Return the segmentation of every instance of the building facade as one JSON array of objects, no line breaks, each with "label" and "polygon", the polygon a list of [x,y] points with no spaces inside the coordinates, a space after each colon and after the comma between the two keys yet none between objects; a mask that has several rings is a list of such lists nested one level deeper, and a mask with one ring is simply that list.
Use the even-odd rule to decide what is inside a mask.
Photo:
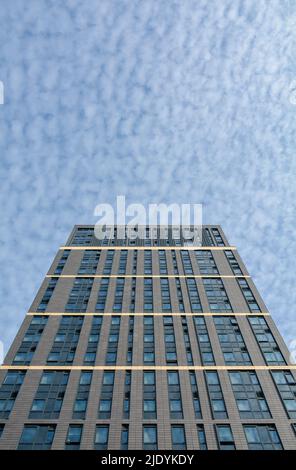
[{"label": "building facade", "polygon": [[201,246],[197,246],[189,239],[173,239],[170,230],[168,239],[156,238],[99,241],[94,237],[94,226],[75,226],[65,246],[60,248],[17,334],[0,370],[0,449],[172,449],[176,450],[249,449],[296,449],[296,394],[295,365],[290,363],[288,350],[235,247],[230,246],[220,226],[203,226]]}]

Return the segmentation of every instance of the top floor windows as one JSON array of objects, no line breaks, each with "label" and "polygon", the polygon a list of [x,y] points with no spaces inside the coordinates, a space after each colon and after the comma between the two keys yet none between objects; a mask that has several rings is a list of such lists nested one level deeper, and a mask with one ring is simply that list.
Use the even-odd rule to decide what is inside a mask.
[{"label": "top floor windows", "polygon": [[94,234],[94,229],[90,227],[91,228],[86,228],[78,227],[75,232],[73,236],[70,244],[73,246],[87,245],[91,245],[92,243],[93,238]]},{"label": "top floor windows", "polygon": [[225,246],[225,244],[219,230],[216,228],[212,228],[212,233],[214,237],[215,241],[218,247],[219,246]]}]

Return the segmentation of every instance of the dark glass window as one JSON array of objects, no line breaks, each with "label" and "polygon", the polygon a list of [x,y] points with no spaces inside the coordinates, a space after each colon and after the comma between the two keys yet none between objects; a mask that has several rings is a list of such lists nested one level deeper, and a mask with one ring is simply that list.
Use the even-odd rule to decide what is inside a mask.
[{"label": "dark glass window", "polygon": [[241,418],[245,419],[272,418],[262,389],[259,382],[255,371],[231,371],[229,374],[230,380],[236,401],[239,413]]},{"label": "dark glass window", "polygon": [[199,347],[200,354],[203,365],[215,365],[215,361],[208,332],[206,324],[205,317],[200,316],[193,317],[196,335]]},{"label": "dark glass window", "polygon": [[98,416],[99,419],[109,419],[111,416],[111,412],[113,396],[113,390],[115,373],[112,371],[104,371],[103,376],[100,399],[99,403]]},{"label": "dark glass window", "polygon": [[177,450],[187,449],[186,443],[186,439],[185,434],[184,425],[172,425],[171,428],[172,448],[172,449]]},{"label": "dark glass window", "polygon": [[217,437],[219,449],[224,450],[235,450],[235,445],[232,432],[230,425],[217,425],[216,427]]},{"label": "dark glass window", "polygon": [[179,375],[178,371],[170,371],[167,373],[168,389],[169,406],[170,412],[170,419],[183,419],[183,414],[182,401],[181,390],[179,382]]},{"label": "dark glass window", "polygon": [[81,330],[84,318],[81,316],[63,316],[51,350],[48,356],[47,361],[48,364],[58,364],[63,365],[72,364],[75,354],[80,335]]},{"label": "dark glass window", "polygon": [[69,256],[71,252],[71,250],[64,250],[56,268],[54,274],[56,275],[60,275],[62,272]]},{"label": "dark glass window", "polygon": [[97,270],[97,268],[101,253],[101,250],[86,250],[83,255],[79,269],[78,274],[80,275],[95,274]]},{"label": "dark glass window", "polygon": [[279,365],[286,364],[286,362],[265,319],[261,315],[260,317],[250,316],[248,319],[260,349],[267,365]]},{"label": "dark glass window", "polygon": [[228,416],[225,404],[218,374],[216,371],[205,371],[206,380],[208,391],[211,407],[212,415],[214,419],[223,419],[228,418]]},{"label": "dark glass window", "polygon": [[214,274],[219,274],[216,264],[211,251],[209,250],[195,250],[195,255],[196,259],[201,275]]},{"label": "dark glass window", "polygon": [[157,448],[157,429],[156,425],[144,425],[143,428],[143,449],[148,450],[156,450]]},{"label": "dark glass window", "polygon": [[0,388],[0,419],[7,419],[13,407],[18,394],[24,379],[26,371],[10,370],[12,371],[8,371],[2,384]]},{"label": "dark glass window", "polygon": [[82,435],[82,432],[83,426],[79,424],[71,424],[73,425],[69,425],[68,432],[65,445],[65,449],[68,450],[77,450],[80,448],[80,444]]},{"label": "dark glass window", "polygon": [[202,450],[207,450],[207,446],[206,437],[204,429],[204,427],[202,424],[198,424],[197,426],[197,430],[199,445],[199,449]]},{"label": "dark glass window", "polygon": [[128,448],[128,444],[129,430],[129,426],[128,424],[124,424],[122,425],[121,434],[121,450],[127,450]]},{"label": "dark glass window", "polygon": [[81,371],[80,378],[73,410],[73,419],[85,419],[91,383],[92,377],[92,371]]},{"label": "dark glass window", "polygon": [[47,450],[51,449],[52,444],[55,432],[55,425],[43,424],[29,424],[25,425],[19,442],[18,449],[21,450]]},{"label": "dark glass window", "polygon": [[48,320],[48,316],[34,316],[24,336],[21,344],[14,358],[13,363],[15,365],[28,365],[30,364],[38,345]]},{"label": "dark glass window", "polygon": [[86,312],[89,299],[94,279],[92,278],[82,278],[76,277],[72,289],[70,293],[68,301],[65,307],[65,312]]},{"label": "dark glass window", "polygon": [[237,280],[241,290],[243,294],[248,306],[250,311],[253,312],[261,312],[260,308],[245,278],[238,278]]},{"label": "dark glass window", "polygon": [[231,312],[232,308],[225,289],[222,280],[219,278],[203,278],[203,282],[205,290],[208,300],[211,312]]},{"label": "dark glass window", "polygon": [[296,381],[294,377],[290,371],[286,370],[282,371],[272,371],[271,373],[279,395],[289,418],[294,419],[296,418]]},{"label": "dark glass window", "polygon": [[49,302],[52,296],[53,292],[54,291],[58,281],[58,278],[56,277],[51,277],[49,281],[46,289],[44,293],[41,301],[37,309],[37,312],[45,312],[47,308]]},{"label": "dark glass window", "polygon": [[272,424],[268,425],[244,425],[244,430],[248,445],[249,450],[282,450],[283,448],[277,431],[275,425]]},{"label": "dark glass window", "polygon": [[42,376],[34,398],[29,416],[30,419],[49,419],[58,418],[59,416],[67,386],[69,376],[69,372],[65,371],[44,371]]},{"label": "dark glass window", "polygon": [[108,444],[109,426],[110,425],[98,425],[96,426],[95,439],[95,449],[100,450],[108,449],[107,448]]},{"label": "dark glass window", "polygon": [[222,351],[225,362],[225,364],[230,365],[251,365],[252,363],[239,327],[236,318],[232,317],[220,316],[215,316],[214,321],[217,333]]}]

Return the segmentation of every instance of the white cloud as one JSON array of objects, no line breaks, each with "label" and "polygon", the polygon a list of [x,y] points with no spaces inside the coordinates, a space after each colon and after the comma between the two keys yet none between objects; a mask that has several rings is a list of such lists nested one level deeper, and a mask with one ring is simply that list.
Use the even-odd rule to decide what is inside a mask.
[{"label": "white cloud", "polygon": [[296,338],[296,324],[294,317],[295,293],[291,263],[295,249],[294,225],[295,185],[295,109],[289,100],[290,84],[293,79],[293,34],[295,11],[282,2],[258,1],[159,1],[68,0],[63,2],[14,0],[1,9],[0,41],[4,45],[0,57],[5,88],[5,106],[0,106],[1,190],[2,221],[1,226],[1,338],[8,347],[43,277],[58,246],[64,242],[73,224],[93,222],[93,209],[98,202],[115,202],[116,195],[125,193],[130,202],[204,202],[206,222],[221,223],[231,242],[236,243],[266,302],[286,339]]}]

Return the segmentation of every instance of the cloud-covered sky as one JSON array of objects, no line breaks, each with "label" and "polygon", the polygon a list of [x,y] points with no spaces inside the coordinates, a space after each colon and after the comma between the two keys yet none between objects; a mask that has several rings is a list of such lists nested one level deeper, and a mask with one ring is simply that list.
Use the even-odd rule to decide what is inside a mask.
[{"label": "cloud-covered sky", "polygon": [[93,209],[100,202],[114,203],[117,194],[126,195],[128,202],[151,203],[202,203],[204,207],[204,223],[220,223],[230,241],[236,245],[287,342],[296,338],[294,258],[295,254],[295,231],[296,169],[295,152],[296,108],[291,97],[291,85],[296,77],[296,2],[291,0],[84,0],[0,0],[0,78],[5,88],[5,104],[0,107],[0,180],[1,202],[0,337],[7,350],[60,244],[64,243],[73,225],[79,223],[94,223]]}]

